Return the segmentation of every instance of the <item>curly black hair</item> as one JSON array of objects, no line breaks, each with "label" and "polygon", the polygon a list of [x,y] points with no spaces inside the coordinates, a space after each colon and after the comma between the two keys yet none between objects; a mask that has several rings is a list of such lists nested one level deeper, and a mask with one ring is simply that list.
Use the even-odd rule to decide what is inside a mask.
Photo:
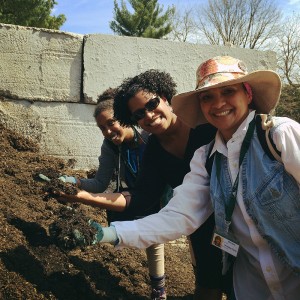
[{"label": "curly black hair", "polygon": [[161,97],[165,97],[169,103],[174,95],[176,94],[176,84],[170,74],[165,72],[154,69],[151,69],[136,76],[125,79],[121,85],[117,88],[117,92],[114,99],[114,117],[123,125],[128,126],[137,125],[137,123],[131,119],[131,113],[128,107],[128,101],[133,97],[140,91],[144,91],[155,94]]},{"label": "curly black hair", "polygon": [[97,105],[95,108],[93,116],[94,116],[95,120],[99,114],[100,113],[103,111],[108,110],[113,110],[114,97],[115,97],[117,90],[117,88],[109,88],[97,97]]}]

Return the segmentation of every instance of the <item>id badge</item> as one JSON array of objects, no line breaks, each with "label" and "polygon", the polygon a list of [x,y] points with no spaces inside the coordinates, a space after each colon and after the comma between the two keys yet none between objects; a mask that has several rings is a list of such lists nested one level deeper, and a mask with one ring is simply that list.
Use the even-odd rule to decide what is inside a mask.
[{"label": "id badge", "polygon": [[239,249],[239,245],[238,243],[233,237],[229,236],[229,234],[217,232],[215,229],[214,231],[211,244],[216,247],[236,257]]}]

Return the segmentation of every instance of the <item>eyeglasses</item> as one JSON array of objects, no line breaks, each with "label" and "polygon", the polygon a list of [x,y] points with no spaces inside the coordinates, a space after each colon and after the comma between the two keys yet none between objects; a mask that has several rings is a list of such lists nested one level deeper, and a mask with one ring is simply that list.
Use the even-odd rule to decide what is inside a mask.
[{"label": "eyeglasses", "polygon": [[159,97],[155,97],[151,99],[145,104],[144,108],[140,109],[137,110],[133,112],[131,117],[132,121],[133,121],[137,122],[145,117],[146,111],[150,112],[157,108],[160,103],[160,99]]}]

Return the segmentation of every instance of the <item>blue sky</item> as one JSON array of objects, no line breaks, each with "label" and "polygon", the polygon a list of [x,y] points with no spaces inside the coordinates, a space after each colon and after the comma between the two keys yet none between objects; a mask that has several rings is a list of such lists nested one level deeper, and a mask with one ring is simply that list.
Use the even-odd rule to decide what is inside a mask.
[{"label": "blue sky", "polygon": [[[95,33],[108,34],[113,34],[109,27],[109,23],[113,18],[113,0],[56,0],[57,4],[53,12],[54,15],[63,14],[67,17],[67,20],[61,28],[62,31],[65,31],[82,34],[91,34]],[[300,0],[274,0],[274,2],[278,4],[278,6],[286,15],[294,11],[300,13]],[[164,5],[164,9],[173,4],[180,8],[184,8],[188,5],[189,7],[194,5],[203,4],[207,2],[206,0],[159,0],[158,3]],[[127,7],[131,7],[128,4]],[[117,1],[120,3],[120,0]]]}]

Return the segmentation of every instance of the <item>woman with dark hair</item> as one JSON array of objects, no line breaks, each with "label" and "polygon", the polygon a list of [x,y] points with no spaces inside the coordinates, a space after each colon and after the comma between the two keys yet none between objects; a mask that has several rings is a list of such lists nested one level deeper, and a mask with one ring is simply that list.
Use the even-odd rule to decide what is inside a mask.
[{"label": "woman with dark hair", "polygon": [[[190,171],[189,163],[196,149],[212,141],[217,129],[208,124],[192,128],[185,123],[174,114],[170,102],[175,93],[174,81],[168,73],[155,70],[150,70],[126,80],[118,88],[114,103],[114,114],[123,126],[138,126],[151,134],[144,154],[142,167],[136,183],[136,188],[131,195],[130,204],[131,210],[137,212],[150,209],[153,204],[153,200],[163,193],[166,184],[174,188],[181,184],[185,175]],[[210,245],[211,236],[214,226],[213,214],[199,229],[189,236],[191,254],[196,280],[194,299],[222,299],[223,279],[221,273],[221,254]]]}]

